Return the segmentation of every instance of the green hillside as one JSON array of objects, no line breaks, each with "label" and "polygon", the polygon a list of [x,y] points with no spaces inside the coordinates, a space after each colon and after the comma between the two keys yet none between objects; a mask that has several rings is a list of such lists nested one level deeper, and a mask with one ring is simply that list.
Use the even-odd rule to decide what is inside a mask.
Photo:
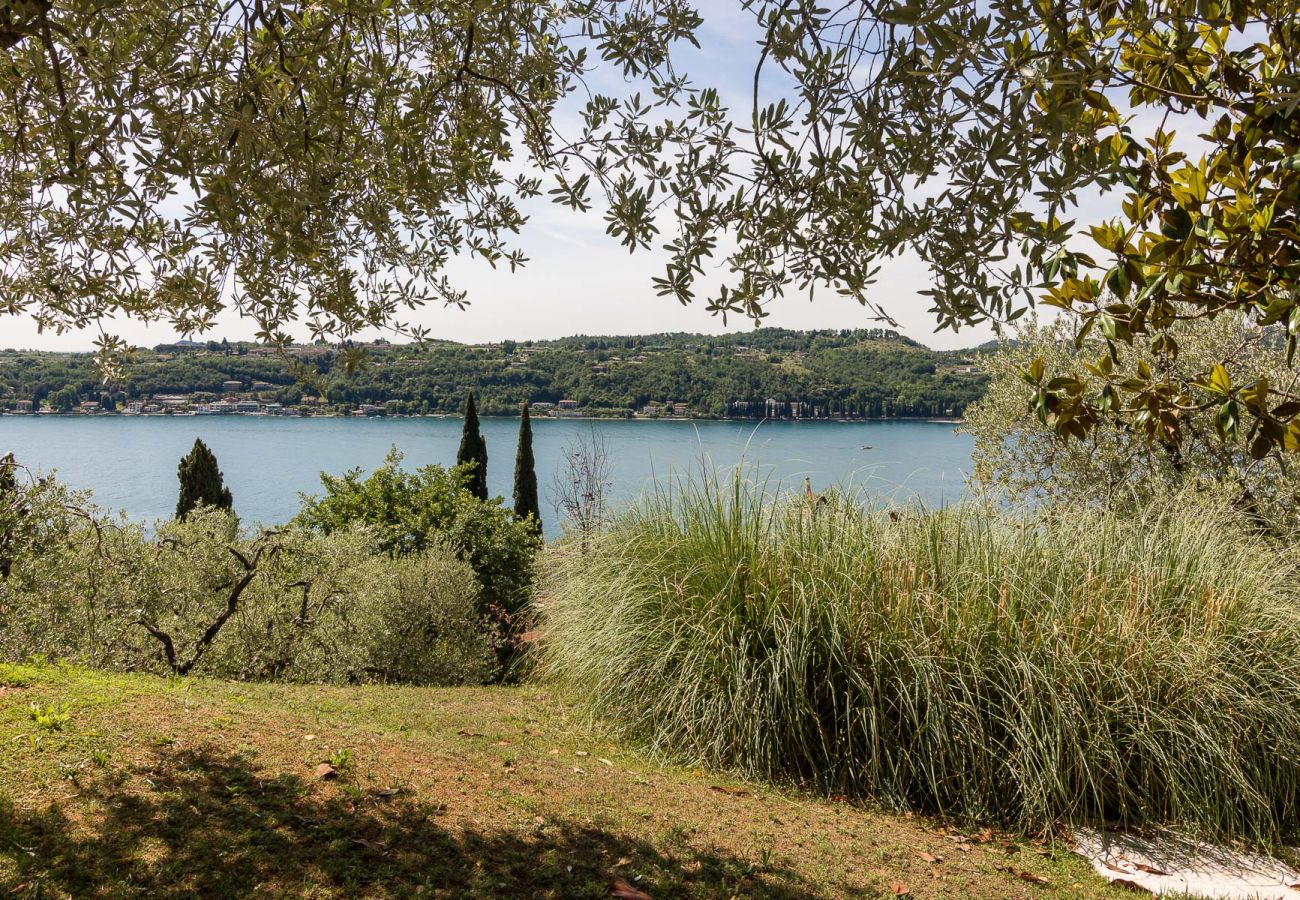
[{"label": "green hillside", "polygon": [[459,413],[468,389],[476,390],[484,414],[514,414],[521,402],[551,403],[572,399],[587,414],[618,416],[641,412],[648,404],[682,403],[688,415],[707,417],[917,417],[958,416],[982,393],[987,379],[978,370],[978,354],[934,351],[895,333],[881,330],[807,331],[766,329],[720,336],[681,334],[574,338],[481,345],[433,342],[421,346],[380,343],[342,348],[296,347],[284,352],[248,344],[163,345],[138,352],[125,364],[123,377],[104,386],[91,354],[0,352],[0,408],[15,409],[21,400],[68,411],[84,401],[98,401],[114,411],[130,401],[164,395],[188,395],[198,402],[234,393],[291,406],[319,396],[320,408],[349,409],[362,404],[385,405],[393,413]]}]

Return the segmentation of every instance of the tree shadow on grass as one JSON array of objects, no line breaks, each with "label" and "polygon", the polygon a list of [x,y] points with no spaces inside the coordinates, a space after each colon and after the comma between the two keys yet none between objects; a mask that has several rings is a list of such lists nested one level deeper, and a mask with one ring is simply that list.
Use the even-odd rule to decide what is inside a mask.
[{"label": "tree shadow on grass", "polygon": [[19,812],[0,798],[0,884],[20,895],[203,897],[241,896],[251,893],[474,897],[610,897],[612,879],[622,876],[655,898],[683,896],[805,897],[812,892],[793,873],[756,871],[753,862],[726,853],[662,847],[575,821],[549,823],[532,830],[468,830],[439,824],[443,809],[402,794],[318,789],[311,781],[290,774],[262,775],[240,755],[167,750],[133,782],[121,772],[99,778],[81,790],[77,823],[56,803],[39,812]]}]

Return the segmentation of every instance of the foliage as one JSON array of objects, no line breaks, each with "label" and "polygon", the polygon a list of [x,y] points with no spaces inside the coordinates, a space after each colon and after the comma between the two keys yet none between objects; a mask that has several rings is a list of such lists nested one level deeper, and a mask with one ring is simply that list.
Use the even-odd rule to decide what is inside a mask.
[{"label": "foliage", "polygon": [[763,777],[798,779],[832,793],[871,797],[898,807],[1043,829],[1064,822],[1175,823],[1221,838],[1275,841],[1300,831],[1300,712],[1290,699],[1300,687],[1300,609],[1291,570],[1230,511],[1190,503],[1184,496],[1127,518],[1074,508],[1036,522],[1002,518],[984,509],[874,510],[835,494],[775,501],[739,478],[729,485],[709,482],[658,495],[599,537],[585,555],[565,545],[550,557],[544,593],[544,656],[551,672],[596,716],[658,751]]},{"label": "foliage", "polygon": [[[496,637],[488,627],[488,612],[502,629],[509,619],[496,611],[516,609],[523,602],[507,592],[527,593],[536,538],[496,505],[470,499],[445,471],[441,481],[424,471],[417,477],[426,489],[412,500],[433,504],[424,511],[445,514],[438,527],[404,544],[404,556],[395,560],[383,534],[334,518],[346,504],[337,492],[308,507],[304,515],[314,533],[287,528],[243,537],[229,512],[202,506],[184,519],[162,525],[152,541],[135,525],[108,522],[69,502],[59,518],[42,511],[41,555],[29,554],[12,581],[14,621],[8,637],[15,652],[71,656],[101,667],[155,668],[160,664],[182,675],[197,671],[231,677],[299,681],[388,680],[439,683],[479,682],[490,674]],[[480,598],[480,581],[499,593],[489,602]],[[478,571],[455,557],[476,561]],[[65,493],[45,505],[63,502]]]},{"label": "foliage", "polygon": [[[116,313],[171,320],[185,332],[206,328],[226,300],[260,323],[262,340],[284,342],[287,323],[305,321],[315,337],[392,324],[428,299],[464,304],[443,268],[457,254],[518,267],[526,256],[509,244],[534,198],[603,212],[609,234],[631,249],[662,246],[668,258],[657,292],[691,303],[705,271],[726,270],[707,308],[761,319],[776,297],[828,288],[885,312],[870,292],[883,258],[913,251],[934,275],[933,310],[941,327],[1019,316],[1036,290],[1115,346],[1144,340],[1161,357],[1177,356],[1176,321],[1234,312],[1283,326],[1292,350],[1299,332],[1300,136],[1295,102],[1300,26],[1285,0],[1081,2],[982,6],[970,0],[819,5],[815,0],[752,0],[741,5],[759,34],[749,102],[732,111],[715,85],[696,83],[674,64],[674,46],[696,42],[702,17],[680,0],[562,4],[373,4],[364,8],[195,3],[181,16],[155,0],[105,21],[96,10],[53,0],[16,7],[0,35],[12,62],[0,80],[2,115],[0,284],[12,312],[30,312],[44,328],[82,327]],[[1106,376],[1119,404],[1084,395],[1073,380],[1046,387],[1041,399],[1062,436],[1078,436],[1104,415],[1122,414],[1159,440],[1181,442],[1181,410],[1234,402],[1259,445],[1300,448],[1300,396],[1218,362],[1197,392],[1133,370]],[[1084,202],[1114,190],[1113,219],[1075,227]],[[1087,234],[1103,255],[1096,260],[1073,240]],[[622,93],[599,93],[597,82],[625,85]]]},{"label": "foliage", "polygon": [[196,438],[193,448],[179,463],[178,474],[180,485],[176,514],[176,519],[182,519],[199,506],[206,505],[221,509],[230,510],[233,505],[232,493],[225,485],[214,454],[201,439]]},{"label": "foliage", "polygon": [[[571,399],[597,415],[621,415],[669,400],[688,403],[691,415],[751,418],[792,416],[797,402],[811,415],[858,417],[958,416],[984,389],[983,375],[964,371],[979,360],[966,353],[932,351],[892,332],[880,330],[806,331],[766,328],[720,335],[677,334],[589,337],[477,347],[446,342],[365,347],[369,365],[350,373],[340,354],[325,348],[304,348],[311,358],[227,354],[220,348],[185,349],[163,344],[155,351],[140,351],[121,365],[121,377],[114,382],[120,401],[162,394],[195,394],[197,400],[217,399],[225,380],[268,384],[257,395],[290,407],[315,394],[336,409],[367,403],[386,404],[396,413],[462,413],[466,386],[474,386],[477,412],[488,415],[517,415],[519,403]],[[97,389],[101,374],[89,354],[0,352],[0,383],[18,399],[37,399],[69,382],[85,394]]]},{"label": "foliage", "polygon": [[[161,529],[159,539],[165,551],[135,563],[125,560],[129,572],[142,580],[150,589],[147,594],[163,601],[144,605],[132,623],[160,643],[167,666],[175,676],[186,676],[202,662],[229,621],[247,607],[246,591],[265,574],[264,563],[270,564],[283,548],[277,532],[263,532],[243,547],[238,546],[237,520],[215,508],[212,515],[204,516],[189,529]],[[177,572],[187,579],[179,586],[174,582]],[[161,563],[161,568],[153,569],[149,563]]]},{"label": "foliage", "polygon": [[76,660],[95,667],[264,680],[315,682],[397,681],[444,684],[479,683],[491,675],[492,647],[479,606],[472,570],[440,543],[399,562],[373,551],[374,536],[361,530],[319,536],[289,529],[243,536],[229,511],[201,506],[184,519],[161,524],[152,538],[136,525],[108,518],[76,495],[48,482],[37,482],[20,489],[26,510],[9,578],[0,583],[0,651],[7,659],[38,655]]},{"label": "foliage", "polygon": [[365,641],[362,650],[368,675],[392,682],[445,685],[484,683],[493,677],[492,640],[479,604],[479,589],[470,565],[457,559],[454,546],[436,540],[427,550],[403,558],[373,558],[362,576],[367,580],[362,591],[368,601],[351,615]]},{"label": "foliage", "polygon": [[498,498],[484,502],[467,492],[468,474],[460,467],[450,470],[434,464],[411,472],[400,467],[402,456],[394,447],[383,464],[367,477],[357,468],[341,476],[321,475],[324,492],[320,497],[304,497],[303,507],[295,523],[323,535],[364,525],[372,535],[377,550],[399,557],[420,552],[442,541],[471,566],[481,591],[479,601],[484,614],[493,622],[503,654],[522,625],[522,614],[531,597],[535,554],[541,541],[529,524],[514,517]]},{"label": "foliage", "polygon": [[534,529],[540,533],[542,527],[530,416],[528,406],[524,405],[521,410],[520,425],[518,438],[513,490],[514,512],[517,519],[527,520],[531,517]]},{"label": "foliage", "polygon": [[38,728],[49,731],[61,730],[70,720],[71,703],[53,704],[42,704],[34,702],[28,705],[29,717]]},{"label": "foliage", "polygon": [[[1093,359],[1105,352],[1101,341],[1091,339],[1080,348],[1074,346],[1071,323],[1059,320],[1051,325],[1026,324],[985,360],[991,381],[987,394],[970,409],[965,429],[974,436],[974,481],[1014,502],[1043,501],[1064,506],[1102,505],[1122,513],[1131,511],[1159,498],[1186,490],[1218,493],[1276,533],[1300,533],[1300,482],[1285,456],[1275,447],[1258,459],[1242,446],[1219,439],[1221,411],[1215,408],[1189,411],[1182,416],[1182,442],[1152,440],[1141,430],[1121,421],[1103,419],[1084,438],[1066,443],[1040,421],[1031,403],[1035,388],[1021,374],[1040,359],[1045,381],[1084,369],[1087,392],[1104,392],[1105,375],[1086,372]],[[1163,377],[1189,385],[1198,374],[1222,359],[1282,384],[1291,376],[1280,335],[1225,314],[1212,322],[1187,322],[1170,330],[1182,349],[1176,360],[1161,360],[1142,344],[1120,350],[1117,370],[1164,369]]]},{"label": "foliage", "polygon": [[77,391],[72,385],[66,385],[62,388],[55,391],[49,395],[50,408],[57,412],[68,412],[74,409],[81,401]]},{"label": "foliage", "polygon": [[423,551],[399,561],[373,552],[372,535],[354,529],[321,536],[290,531],[276,536],[278,548],[252,598],[238,619],[231,622],[207,669],[210,674],[278,681],[372,681],[423,684],[481,683],[491,676],[493,658],[487,625],[479,609],[478,594],[472,571],[451,549],[435,542]]},{"label": "foliage", "polygon": [[89,492],[72,490],[52,477],[38,478],[14,460],[13,454],[7,454],[0,462],[0,578],[1,585],[11,577],[18,560],[36,558],[59,543],[68,534],[96,520],[97,512],[89,504]]},{"label": "foliage", "polygon": [[29,687],[36,679],[32,666],[9,663],[0,663],[0,687],[9,688]]},{"label": "foliage", "polygon": [[[1300,229],[1300,119],[1295,102],[1300,36],[1292,4],[1275,0],[999,4],[899,2],[837,5],[773,2],[747,4],[766,31],[754,84],[754,182],[737,225],[739,272],[768,274],[799,259],[782,277],[749,279],[758,290],[733,294],[731,306],[749,307],[805,273],[853,290],[870,277],[872,260],[906,248],[915,251],[934,273],[933,310],[942,328],[987,319],[1013,321],[1033,296],[1076,313],[1079,339],[1098,332],[1112,352],[1138,341],[1163,361],[1178,357],[1177,322],[1231,314],[1282,326],[1290,353],[1300,332]],[[1104,378],[1111,391],[1089,394],[1071,374],[1038,383],[1049,421],[1064,438],[1081,436],[1105,417],[1121,417],[1155,439],[1178,444],[1188,411],[1234,403],[1258,455],[1267,447],[1300,448],[1300,399],[1288,388],[1220,360],[1197,373],[1202,385],[1191,391],[1166,378],[1161,366],[1144,371],[1116,365]],[[770,62],[789,85],[764,102],[762,69]],[[1096,208],[1099,194],[1107,219],[1076,221]],[[1096,259],[1080,246],[1088,239],[1099,250]],[[707,230],[684,227],[699,242]],[[686,285],[696,276],[676,271]]]},{"label": "foliage", "polygon": [[0,458],[0,580],[8,579],[12,563],[11,548],[16,536],[15,519],[22,517],[24,513],[17,491],[17,464],[14,454],[10,452]]},{"label": "foliage", "polygon": [[457,466],[467,473],[466,490],[480,501],[488,501],[487,472],[488,457],[485,439],[481,433],[473,392],[467,395],[464,418],[462,437],[457,454]]},{"label": "foliage", "polygon": [[[508,242],[525,220],[519,204],[542,194],[543,182],[532,171],[549,172],[565,196],[591,179],[566,176],[583,153],[557,136],[552,113],[599,58],[602,64],[662,89],[649,105],[662,108],[683,92],[665,70],[668,44],[689,35],[699,18],[678,0],[660,0],[630,8],[615,2],[565,5],[511,3],[318,5],[259,3],[134,4],[110,17],[77,3],[53,0],[16,6],[5,13],[0,38],[10,63],[0,81],[3,99],[0,282],[12,312],[28,311],[46,328],[82,327],[117,313],[172,321],[183,333],[204,329],[226,304],[257,320],[267,340],[297,319],[319,334],[348,336],[363,325],[394,325],[405,310],[431,300],[464,302],[442,271],[450,258],[463,254],[514,267],[525,260]],[[615,109],[592,100],[583,143],[596,153]],[[652,137],[622,126],[609,142],[646,144]],[[617,166],[601,162],[601,180],[610,181]]]}]

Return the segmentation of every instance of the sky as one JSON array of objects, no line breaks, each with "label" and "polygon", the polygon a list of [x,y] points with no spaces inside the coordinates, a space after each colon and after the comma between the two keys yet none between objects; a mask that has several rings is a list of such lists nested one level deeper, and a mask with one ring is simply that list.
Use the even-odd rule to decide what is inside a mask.
[{"label": "sky", "polygon": [[[752,330],[754,324],[743,317],[710,315],[702,301],[688,307],[655,293],[651,279],[661,274],[665,255],[658,250],[629,252],[606,234],[600,212],[578,213],[547,202],[529,204],[531,219],[517,241],[531,261],[519,271],[494,270],[480,261],[454,259],[448,269],[455,285],[469,291],[470,306],[464,310],[434,304],[404,315],[402,320],[427,327],[432,337],[470,343],[504,340],[549,339],[579,334],[638,334],[673,331],[715,333]],[[717,85],[726,105],[747,107],[758,33],[750,17],[733,2],[707,0],[698,5],[706,20],[700,35],[701,50],[683,53],[680,66],[698,82]],[[930,285],[927,269],[915,256],[880,261],[883,268],[871,297],[894,317],[902,333],[934,348],[949,349],[975,346],[994,336],[990,326],[936,332],[929,301],[919,293]],[[843,329],[881,327],[871,311],[848,299],[823,290],[814,300],[792,295],[771,304],[765,325],[798,329]],[[99,332],[39,333],[34,323],[24,317],[0,316],[0,348],[88,351]],[[151,346],[181,337],[167,325],[121,320],[105,322],[102,329],[139,346]],[[204,339],[253,340],[254,324],[229,312]],[[359,335],[363,340],[381,336],[378,332]]]}]

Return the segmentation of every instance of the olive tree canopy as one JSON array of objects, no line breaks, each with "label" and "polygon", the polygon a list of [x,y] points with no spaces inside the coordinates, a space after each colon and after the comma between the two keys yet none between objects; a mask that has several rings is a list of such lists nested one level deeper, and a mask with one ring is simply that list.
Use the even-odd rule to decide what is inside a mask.
[{"label": "olive tree canopy", "polygon": [[[526,261],[515,240],[536,197],[603,213],[611,235],[632,249],[658,247],[667,258],[655,288],[665,296],[759,319],[781,295],[831,290],[888,313],[872,288],[881,260],[908,250],[930,267],[932,310],[940,327],[1013,320],[1039,300],[1072,310],[1080,338],[1097,331],[1109,347],[1142,342],[1158,359],[1140,371],[1108,370],[1100,393],[1068,374],[1044,381],[1041,366],[1027,369],[1039,415],[1063,436],[1086,434],[1104,414],[1125,417],[1159,440],[1179,442],[1184,417],[1217,407],[1222,438],[1235,439],[1240,422],[1255,453],[1300,446],[1299,401],[1292,388],[1218,363],[1187,384],[1166,379],[1162,362],[1177,358],[1176,321],[1234,313],[1275,328],[1292,348],[1300,331],[1300,117],[1300,21],[1293,0],[883,0],[822,4],[812,0],[735,0],[756,28],[752,64],[751,98],[726,108],[715,86],[693,81],[673,61],[701,28],[701,15],[685,0],[319,0],[293,3],[270,0],[11,0],[0,9],[0,246],[0,308],[33,316],[46,328],[81,327],[113,314],[169,320],[184,332],[199,331],[228,305],[258,320],[263,340],[283,341],[292,322],[322,337],[345,337],[366,326],[399,327],[419,303],[466,301],[444,270],[455,254],[513,267]],[[706,268],[724,276],[697,299]]]}]

